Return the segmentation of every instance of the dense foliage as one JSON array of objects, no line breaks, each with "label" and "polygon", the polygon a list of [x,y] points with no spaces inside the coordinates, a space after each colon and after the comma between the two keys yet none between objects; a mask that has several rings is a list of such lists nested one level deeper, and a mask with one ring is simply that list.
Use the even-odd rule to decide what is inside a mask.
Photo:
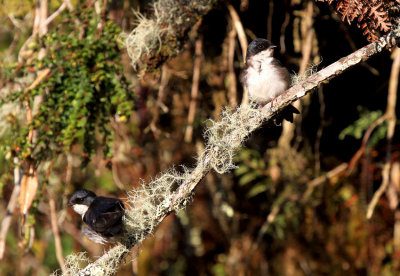
[{"label": "dense foliage", "polygon": [[[19,104],[23,109],[27,103],[32,110],[40,95],[40,105],[32,120],[28,125],[16,124],[17,118],[8,118],[13,126],[13,132],[0,144],[9,146],[7,150],[14,152],[23,160],[29,157],[38,161],[52,158],[61,153],[70,151],[72,145],[77,144],[83,145],[84,155],[87,159],[94,154],[98,139],[103,148],[105,157],[111,157],[111,147],[113,136],[109,122],[114,116],[119,121],[126,122],[133,108],[133,96],[129,89],[129,83],[125,77],[121,63],[119,37],[121,31],[112,21],[106,20],[92,9],[83,9],[76,13],[65,15],[56,28],[30,45],[31,54],[24,62],[14,65],[13,76],[6,81],[13,82],[18,78],[37,72],[39,76],[45,70],[49,70],[44,79],[31,89],[23,89],[11,92],[2,100],[2,104],[13,103]],[[28,134],[31,131],[37,132],[35,141],[31,142]],[[43,58],[38,56],[40,49],[44,49],[46,54]]]}]

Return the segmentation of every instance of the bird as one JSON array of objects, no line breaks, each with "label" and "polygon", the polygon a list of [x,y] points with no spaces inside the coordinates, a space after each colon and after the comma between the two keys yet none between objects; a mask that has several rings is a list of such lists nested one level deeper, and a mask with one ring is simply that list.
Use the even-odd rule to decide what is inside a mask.
[{"label": "bird", "polygon": [[[249,97],[260,105],[264,105],[272,101],[277,97],[283,94],[290,87],[290,75],[287,69],[281,65],[278,59],[274,57],[274,50],[276,46],[272,44],[269,40],[261,38],[255,38],[248,46],[246,53],[246,58],[245,65],[240,78],[242,83],[248,89]],[[293,113],[299,114],[299,111],[290,104],[284,111],[282,111],[277,120],[281,122],[283,118],[293,123]]]},{"label": "bird", "polygon": [[68,204],[77,214],[81,215],[83,221],[87,225],[82,227],[82,233],[95,243],[104,244],[115,242],[117,238],[125,232],[124,225],[122,220],[125,213],[125,208],[123,203],[120,199],[100,196],[96,196],[94,192],[85,189],[81,189],[74,192],[69,199]]}]

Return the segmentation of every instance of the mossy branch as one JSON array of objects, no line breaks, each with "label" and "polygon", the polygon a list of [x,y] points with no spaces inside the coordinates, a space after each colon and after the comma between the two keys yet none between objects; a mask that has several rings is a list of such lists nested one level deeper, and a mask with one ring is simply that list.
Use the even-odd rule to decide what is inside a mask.
[{"label": "mossy branch", "polygon": [[172,212],[184,208],[191,199],[195,188],[212,168],[219,173],[225,173],[234,167],[232,158],[237,150],[251,133],[265,122],[270,120],[281,110],[291,103],[304,96],[320,85],[339,75],[351,67],[386,49],[395,46],[397,41],[400,37],[400,33],[398,29],[376,41],[341,59],[290,88],[287,92],[276,99],[272,108],[270,103],[261,109],[254,104],[240,106],[235,111],[225,110],[219,122],[210,121],[211,125],[205,131],[207,142],[205,149],[200,155],[196,167],[192,170],[186,170],[184,174],[179,174],[174,171],[169,171],[141,188],[129,193],[128,200],[131,206],[128,208],[125,221],[128,229],[128,234],[125,240],[113,248],[97,260],[81,270],[77,270],[75,264],[70,265],[68,275],[110,275],[114,273],[132,247],[144,240],[165,217]]},{"label": "mossy branch", "polygon": [[129,35],[123,35],[125,45],[127,49],[133,67],[145,71],[149,71],[160,66],[165,61],[169,58],[177,55],[182,48],[188,32],[201,18],[211,10],[212,6],[216,4],[219,0],[199,0],[195,1],[187,0],[180,1],[172,0],[157,0],[152,5],[153,13],[151,17],[147,17],[138,12],[136,14],[138,21],[137,25]]}]

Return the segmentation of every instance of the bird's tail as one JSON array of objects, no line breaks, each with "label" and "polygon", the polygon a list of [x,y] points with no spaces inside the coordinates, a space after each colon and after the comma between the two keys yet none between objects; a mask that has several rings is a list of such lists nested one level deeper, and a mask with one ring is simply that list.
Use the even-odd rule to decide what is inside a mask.
[{"label": "bird's tail", "polygon": [[294,107],[293,105],[289,105],[280,112],[275,118],[275,122],[278,126],[279,125],[281,124],[283,120],[286,120],[292,123],[293,123],[294,118],[294,114],[300,114],[299,110]]}]

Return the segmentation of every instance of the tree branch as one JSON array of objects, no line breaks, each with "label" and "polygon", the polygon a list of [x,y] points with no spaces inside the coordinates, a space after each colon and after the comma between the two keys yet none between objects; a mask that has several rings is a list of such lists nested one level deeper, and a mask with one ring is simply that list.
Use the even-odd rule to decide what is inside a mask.
[{"label": "tree branch", "polygon": [[201,66],[202,56],[203,38],[199,37],[196,41],[195,46],[195,53],[193,69],[193,73],[191,93],[191,98],[189,106],[188,119],[187,127],[185,133],[184,138],[185,142],[190,143],[192,139],[194,127],[194,121],[196,113],[197,103],[199,95],[200,72]]},{"label": "tree branch", "polygon": [[152,4],[154,12],[152,16],[146,17],[137,11],[137,25],[129,35],[125,35],[125,45],[132,62],[134,69],[138,66],[143,70],[148,72],[160,66],[169,58],[177,55],[183,47],[189,29],[196,25],[200,18],[204,16],[218,1],[212,0],[187,1],[187,4],[183,4],[179,1],[167,0],[158,0]]},{"label": "tree branch", "polygon": [[[400,36],[398,30],[376,41],[341,59],[287,90],[287,92],[276,99],[273,106],[269,103],[261,109],[242,105],[233,113],[225,112],[221,117],[221,121],[213,123],[205,132],[208,139],[205,149],[198,158],[197,166],[191,171],[172,181],[168,185],[179,185],[175,191],[158,204],[157,212],[151,225],[142,229],[140,233],[134,233],[135,237],[127,237],[123,243],[117,245],[97,260],[78,272],[77,275],[109,275],[114,273],[130,249],[148,235],[170,213],[183,207],[189,202],[197,185],[212,168],[219,173],[224,173],[233,168],[232,158],[234,153],[242,144],[251,133],[265,122],[273,118],[280,110],[309,93],[315,88],[322,84],[339,75],[351,67],[390,47],[395,46],[395,38]],[[129,212],[137,212],[134,206]],[[139,236],[144,238],[135,238]]]},{"label": "tree branch", "polygon": [[55,241],[56,257],[61,269],[63,273],[66,273],[65,263],[63,258],[62,247],[61,239],[59,233],[58,223],[57,218],[57,214],[55,204],[55,200],[51,197],[49,201],[50,211],[50,219]]},{"label": "tree branch", "polygon": [[[243,61],[245,61],[246,50],[247,50],[248,43],[244,28],[239,16],[234,7],[230,4],[228,4],[227,7],[229,11],[232,22],[234,27],[235,33],[233,33],[233,36],[237,34],[238,38],[241,48],[243,57]],[[231,75],[235,72],[233,72],[233,62],[234,46],[232,40],[235,38],[230,36],[231,43],[230,41],[229,57],[230,61],[229,62],[229,74],[231,82],[230,86],[235,86],[235,90],[236,88],[236,81],[232,82],[234,76]],[[242,104],[247,104],[249,100],[248,96],[248,92],[246,88],[243,91],[242,100]]]}]

